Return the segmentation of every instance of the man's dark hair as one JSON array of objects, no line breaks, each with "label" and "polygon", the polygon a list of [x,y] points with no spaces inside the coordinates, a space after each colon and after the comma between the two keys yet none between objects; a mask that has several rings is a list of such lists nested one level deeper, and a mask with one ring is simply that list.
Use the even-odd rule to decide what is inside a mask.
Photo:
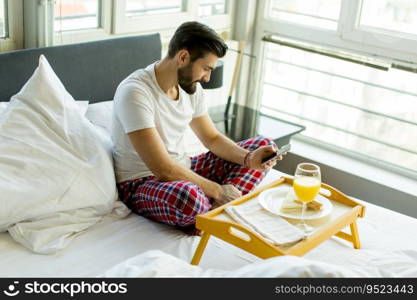
[{"label": "man's dark hair", "polygon": [[194,22],[186,22],[179,26],[173,36],[169,43],[168,56],[172,58],[175,56],[178,51],[185,49],[190,53],[191,59],[192,62],[207,55],[205,54],[211,53],[220,58],[226,54],[228,48],[224,41],[219,36],[214,30],[207,26],[198,22],[192,21]]}]

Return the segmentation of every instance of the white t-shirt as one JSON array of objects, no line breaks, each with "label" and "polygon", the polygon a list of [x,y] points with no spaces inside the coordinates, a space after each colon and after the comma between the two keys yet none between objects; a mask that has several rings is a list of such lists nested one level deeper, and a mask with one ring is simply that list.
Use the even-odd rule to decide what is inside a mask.
[{"label": "white t-shirt", "polygon": [[171,100],[160,87],[157,82],[154,69],[157,61],[144,69],[140,69],[131,74],[119,84],[115,94],[112,125],[113,154],[115,166],[116,179],[118,183],[128,180],[148,176],[153,174],[143,161],[134,148],[127,134],[134,131],[147,128],[156,128],[163,142],[170,157],[178,163],[188,168],[191,164],[190,159],[186,154],[184,135],[192,119],[207,114],[207,107],[204,100],[202,87],[198,83],[195,94],[190,95],[180,88],[178,100]]}]

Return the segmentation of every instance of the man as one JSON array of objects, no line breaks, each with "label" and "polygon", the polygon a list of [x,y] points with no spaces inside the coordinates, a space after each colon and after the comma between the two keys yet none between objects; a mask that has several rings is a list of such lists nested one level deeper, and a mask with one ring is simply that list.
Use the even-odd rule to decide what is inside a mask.
[{"label": "man", "polygon": [[[113,152],[120,199],[134,212],[156,221],[180,227],[186,232],[196,233],[194,227],[196,215],[205,213],[214,205],[221,205],[253,190],[276,161],[262,164],[261,159],[276,151],[276,147],[271,140],[264,138],[254,138],[243,141],[237,144],[218,132],[208,115],[200,82],[208,82],[218,59],[226,55],[227,47],[223,40],[210,28],[197,22],[186,22],[177,29],[170,42],[167,56],[143,69],[137,70],[125,79],[118,87],[115,95],[112,134],[114,145]],[[189,125],[196,135],[210,151],[191,158],[186,155],[184,133]]]}]

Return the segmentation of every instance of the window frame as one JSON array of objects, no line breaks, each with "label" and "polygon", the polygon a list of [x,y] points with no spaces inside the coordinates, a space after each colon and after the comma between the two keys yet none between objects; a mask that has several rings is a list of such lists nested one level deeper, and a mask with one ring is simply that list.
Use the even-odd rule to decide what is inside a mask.
[{"label": "window frame", "polygon": [[133,18],[128,18],[125,16],[126,4],[126,0],[114,1],[113,12],[113,28],[112,32],[115,34],[122,34],[140,32],[145,32],[157,30],[166,30],[177,26],[193,17],[192,12],[196,3],[194,1],[182,0],[183,11],[179,13],[140,16]]},{"label": "window frame", "polygon": [[[47,24],[53,24],[54,19],[53,12],[53,7],[55,0],[43,0],[40,2],[37,1],[15,0],[23,2],[25,22],[24,30],[25,34],[24,46],[28,48],[84,42],[134,34],[144,34],[156,32],[160,33],[164,48],[175,30],[183,21],[194,20],[198,20],[210,26],[225,38],[233,31],[232,19],[235,0],[231,0],[227,1],[227,14],[202,18],[197,18],[198,10],[198,1],[192,0],[181,0],[187,3],[187,8],[188,12],[183,12],[183,19],[174,19],[177,14],[173,14],[174,18],[167,18],[168,14],[156,15],[135,18],[135,24],[130,24],[123,21],[126,0],[101,0],[101,28],[93,29],[83,29],[70,31],[54,32],[52,27]],[[150,16],[154,21],[148,22]]]},{"label": "window frame", "polygon": [[75,42],[81,42],[109,38],[111,31],[112,0],[97,0],[100,1],[99,5],[98,18],[100,23],[98,28],[86,29],[80,29],[76,30],[55,32],[52,27],[53,35],[53,45],[61,45],[70,43]]},{"label": "window frame", "polygon": [[405,59],[412,61],[416,61],[417,55],[411,49],[417,49],[417,35],[415,36],[411,34],[398,32],[395,36],[382,29],[374,28],[359,28],[360,19],[363,0],[352,0],[348,1],[344,1],[344,7],[342,7],[344,25],[341,29],[341,38],[350,41],[357,42],[379,48],[389,49],[401,53],[394,58],[401,60]]},{"label": "window frame", "polygon": [[216,30],[219,30],[231,27],[232,15],[234,7],[234,1],[230,0],[225,0],[225,6],[226,12],[225,14],[206,16],[199,17],[198,14],[198,8],[199,4],[198,2],[196,13],[196,17],[202,22],[203,22],[211,27]]},{"label": "window frame", "polygon": [[1,37],[0,35],[0,39],[5,39],[9,37],[8,13],[8,7],[7,9],[8,3],[6,0],[0,0],[3,4],[4,24],[4,33],[5,33],[4,37]]},{"label": "window frame", "polygon": [[417,48],[417,36],[415,40],[408,37],[411,35],[404,35],[404,39],[398,40],[394,43],[382,41],[393,41],[393,36],[378,30],[364,30],[356,28],[360,15],[359,9],[362,0],[341,0],[341,8],[339,18],[338,26],[336,31],[319,28],[314,28],[281,20],[270,18],[268,15],[268,9],[272,0],[261,1],[259,8],[257,18],[257,40],[267,34],[277,34],[284,37],[288,37],[314,43],[349,51],[353,51],[360,54],[380,57],[389,60],[398,60],[408,66],[407,62],[417,62],[417,54],[411,50]]},{"label": "window frame", "polygon": [[[248,90],[253,91],[247,105],[256,109],[261,109],[262,99],[262,87],[264,80],[265,59],[266,45],[262,40],[265,36],[272,35],[276,35],[297,41],[310,43],[317,45],[322,45],[329,48],[337,50],[341,50],[369,57],[374,57],[390,63],[397,68],[403,66],[415,70],[417,69],[417,53],[410,53],[408,49],[417,49],[417,40],[408,40],[400,46],[390,46],[382,43],[376,43],[372,45],[371,40],[365,43],[360,39],[368,36],[363,32],[355,38],[345,35],[358,19],[358,11],[354,11],[360,0],[342,0],[337,30],[328,30],[318,27],[313,29],[309,27],[280,20],[270,18],[268,15],[268,10],[271,0],[258,2],[259,6],[256,15],[253,54],[257,59],[252,62],[251,69],[251,73],[254,74],[254,79],[250,80]],[[372,165],[376,164],[385,169],[403,175],[410,176],[408,171],[398,166],[393,167],[383,161],[373,162],[364,158],[363,160]],[[348,156],[351,151],[344,149],[337,149],[344,155]],[[327,145],[322,148],[330,148],[334,150],[338,147],[331,145]],[[407,44],[409,48],[405,48]]]},{"label": "window frame", "polygon": [[206,24],[216,30],[222,30],[231,27],[232,15],[235,1],[229,0],[226,1],[226,14],[203,17],[198,17],[198,11],[199,1],[193,0],[182,0],[183,11],[179,13],[140,16],[133,18],[128,18],[125,16],[126,4],[126,0],[119,0],[114,1],[113,12],[113,23],[112,34],[127,34],[139,32],[168,31],[189,20],[198,20]]},{"label": "window frame", "polygon": [[23,48],[23,0],[6,0],[5,10],[6,10],[7,34],[6,38],[0,38],[0,52],[4,52]]},{"label": "window frame", "polygon": [[[252,65],[253,72],[259,80],[252,81],[250,89],[255,91],[255,99],[254,107],[260,108],[260,95],[262,76],[264,49],[262,38],[267,35],[277,35],[284,38],[288,38],[302,42],[307,42],[345,51],[350,51],[357,54],[371,57],[375,57],[393,64],[406,67],[413,69],[417,68],[417,53],[411,51],[417,48],[417,40],[404,39],[399,45],[382,42],[383,38],[389,38],[389,36],[380,35],[381,40],[372,45],[371,42],[377,40],[376,36],[373,32],[374,37],[370,38],[371,33],[361,30],[352,31],[359,17],[359,11],[357,11],[361,0],[341,0],[341,8],[339,17],[340,21],[336,31],[319,28],[312,29],[311,27],[271,18],[267,14],[272,0],[260,1],[256,17],[255,39],[254,52],[255,56],[262,58]],[[362,39],[368,39],[367,43]]]}]

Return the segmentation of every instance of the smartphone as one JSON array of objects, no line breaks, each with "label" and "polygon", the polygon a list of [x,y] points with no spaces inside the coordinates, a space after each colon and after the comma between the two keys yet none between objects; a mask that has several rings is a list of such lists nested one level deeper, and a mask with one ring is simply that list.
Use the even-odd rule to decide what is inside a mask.
[{"label": "smartphone", "polygon": [[289,151],[291,149],[291,145],[289,144],[285,144],[287,145],[282,146],[277,152],[273,153],[270,155],[262,159],[262,163],[266,163],[275,158],[278,157],[284,153]]}]

